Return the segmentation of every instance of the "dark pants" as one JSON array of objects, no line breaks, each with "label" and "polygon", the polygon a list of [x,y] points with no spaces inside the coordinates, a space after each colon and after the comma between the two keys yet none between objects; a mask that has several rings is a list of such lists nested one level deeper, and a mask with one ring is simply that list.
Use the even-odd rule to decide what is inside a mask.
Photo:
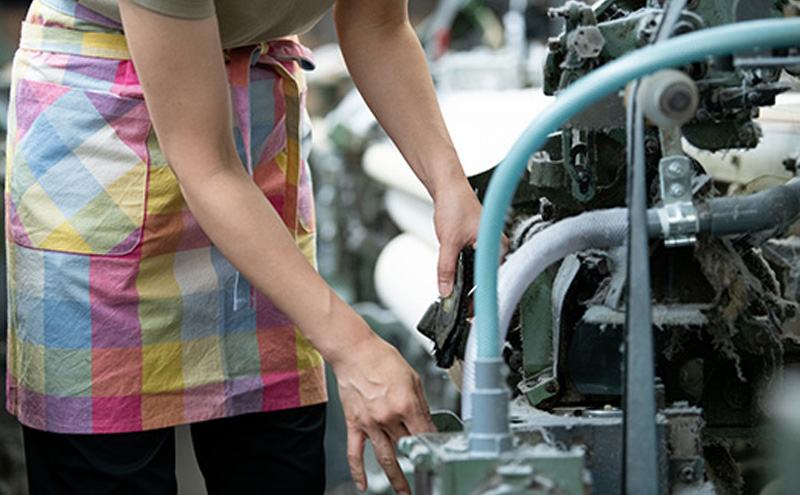
[{"label": "dark pants", "polygon": [[[323,442],[325,423],[325,404],[290,410],[252,414],[191,424],[191,433],[196,457],[210,495],[225,494],[315,495],[324,493],[325,484],[325,464]],[[173,495],[177,493],[174,428],[133,433],[86,435],[50,433],[23,427],[30,495]]]}]

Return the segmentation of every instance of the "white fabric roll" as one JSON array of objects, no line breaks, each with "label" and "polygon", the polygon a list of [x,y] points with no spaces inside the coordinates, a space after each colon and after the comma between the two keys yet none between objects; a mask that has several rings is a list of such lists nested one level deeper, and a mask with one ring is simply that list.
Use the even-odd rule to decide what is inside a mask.
[{"label": "white fabric roll", "polygon": [[416,330],[416,325],[428,307],[438,296],[436,274],[437,252],[435,248],[411,234],[401,234],[388,243],[381,253],[376,264],[374,277],[377,291],[382,304],[395,314],[395,315],[426,348],[432,349],[432,343]]}]

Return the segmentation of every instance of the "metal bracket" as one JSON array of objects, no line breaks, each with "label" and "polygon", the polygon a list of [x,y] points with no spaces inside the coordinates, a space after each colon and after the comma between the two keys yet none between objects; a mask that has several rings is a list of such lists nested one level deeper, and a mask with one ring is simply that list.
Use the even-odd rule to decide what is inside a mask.
[{"label": "metal bracket", "polygon": [[664,205],[658,212],[665,238],[665,245],[669,247],[675,247],[695,244],[697,239],[696,235],[699,230],[699,226],[697,210],[692,201],[692,187],[691,182],[693,174],[690,158],[682,155],[677,156],[665,156],[659,161],[660,192]]},{"label": "metal bracket", "polygon": [[545,400],[557,394],[560,387],[557,379],[550,375],[552,372],[548,370],[542,375],[524,380],[518,384],[518,390],[527,398],[529,405],[536,406]]}]

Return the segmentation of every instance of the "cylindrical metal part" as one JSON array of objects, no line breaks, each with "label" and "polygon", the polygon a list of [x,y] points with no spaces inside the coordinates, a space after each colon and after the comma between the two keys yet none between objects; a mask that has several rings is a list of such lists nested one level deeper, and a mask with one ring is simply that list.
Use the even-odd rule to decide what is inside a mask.
[{"label": "cylindrical metal part", "polygon": [[643,79],[637,95],[638,101],[646,118],[654,124],[660,127],[671,127],[678,126],[687,122],[695,115],[699,101],[699,92],[693,80],[686,73],[672,69],[665,69]]},{"label": "cylindrical metal part", "polygon": [[472,405],[474,412],[473,420],[469,438],[469,446],[470,454],[479,457],[495,457],[511,448],[511,438],[509,422],[509,408],[510,395],[502,379],[502,370],[505,365],[502,358],[478,358],[475,363],[475,389],[472,395]]}]

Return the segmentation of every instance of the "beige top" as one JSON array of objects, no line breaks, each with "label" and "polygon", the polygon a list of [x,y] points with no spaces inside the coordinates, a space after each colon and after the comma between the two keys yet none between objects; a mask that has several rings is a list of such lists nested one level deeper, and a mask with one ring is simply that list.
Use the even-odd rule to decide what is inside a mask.
[{"label": "beige top", "polygon": [[[228,48],[243,46],[304,32],[314,26],[335,0],[150,0],[131,0],[135,3],[154,11],[176,17],[191,19],[205,18],[217,12],[223,47]],[[119,22],[120,18],[117,0],[77,0],[77,3]]]}]

